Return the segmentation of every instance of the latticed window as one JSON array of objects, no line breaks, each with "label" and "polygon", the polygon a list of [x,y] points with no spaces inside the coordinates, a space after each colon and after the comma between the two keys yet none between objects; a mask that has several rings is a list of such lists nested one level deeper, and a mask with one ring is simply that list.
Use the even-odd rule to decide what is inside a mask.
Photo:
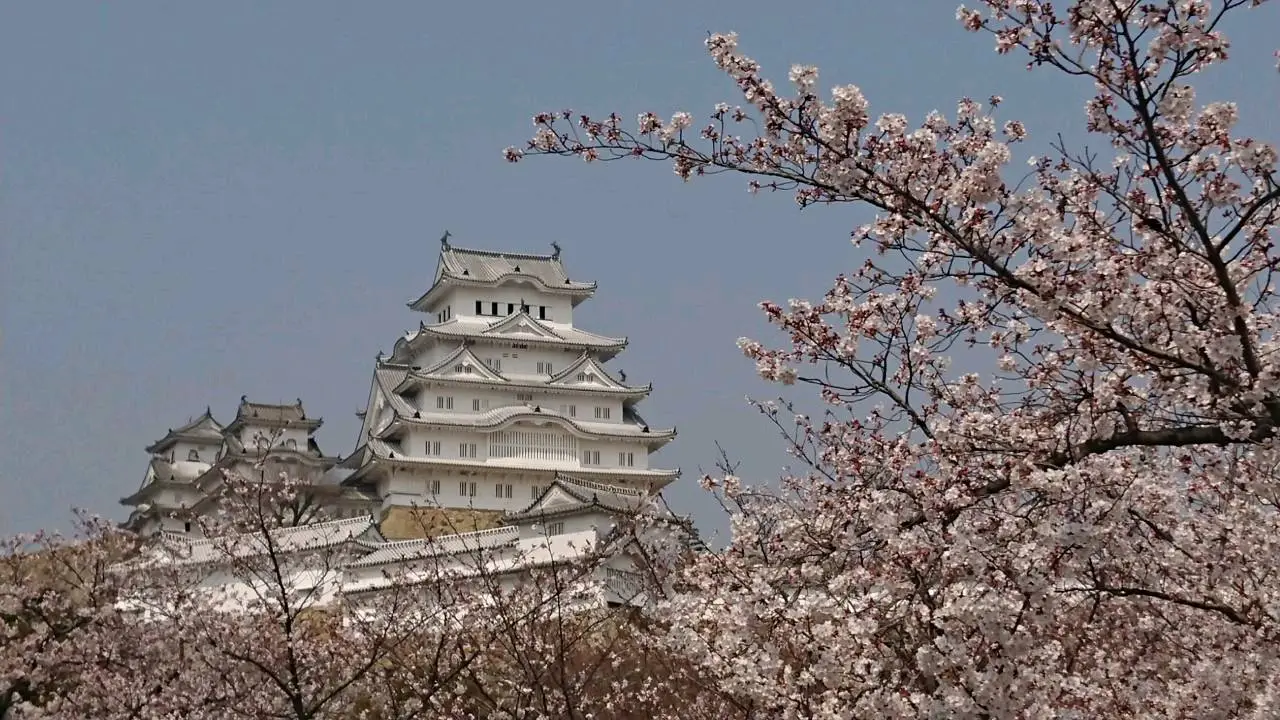
[{"label": "latticed window", "polygon": [[518,425],[516,429],[506,430],[490,434],[489,458],[516,458],[537,460],[573,462],[578,456],[577,439],[570,435],[551,430],[520,429]]}]

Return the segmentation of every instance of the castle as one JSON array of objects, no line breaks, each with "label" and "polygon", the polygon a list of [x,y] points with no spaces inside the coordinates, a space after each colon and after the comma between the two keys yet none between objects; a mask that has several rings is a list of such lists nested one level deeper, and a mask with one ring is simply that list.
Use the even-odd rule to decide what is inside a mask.
[{"label": "castle", "polygon": [[[416,559],[489,552],[506,572],[605,540],[614,517],[636,511],[679,476],[679,471],[650,468],[648,456],[675,438],[676,430],[651,427],[635,409],[653,387],[627,384],[625,372],[610,373],[604,365],[626,348],[627,340],[589,332],[574,325],[574,310],[595,293],[596,283],[570,279],[555,242],[549,256],[456,248],[444,234],[433,285],[407,307],[426,316],[416,330],[396,339],[391,355],[378,354],[356,449],[344,458],[324,454],[313,437],[323,420],[307,416],[301,400],[289,405],[254,403],[242,397],[234,419],[224,426],[207,411],[145,448],[151,456],[141,488],[120,502],[133,508],[125,526],[183,548],[182,556],[193,562],[214,562],[214,540],[200,537],[200,517],[215,511],[217,492],[227,473],[268,480],[282,473],[305,484],[310,508],[299,508],[298,527],[277,530],[280,537],[310,552],[330,544],[344,548],[343,591],[358,593],[382,588],[389,565],[409,570]],[[303,512],[321,509],[328,520],[307,524]]]}]

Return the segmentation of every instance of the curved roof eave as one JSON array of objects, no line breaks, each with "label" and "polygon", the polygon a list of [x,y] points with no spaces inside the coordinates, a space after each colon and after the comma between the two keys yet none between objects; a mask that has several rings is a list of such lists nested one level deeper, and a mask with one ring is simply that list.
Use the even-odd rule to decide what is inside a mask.
[{"label": "curved roof eave", "polygon": [[[676,428],[653,430],[646,432],[608,433],[585,428],[571,418],[564,417],[554,412],[529,409],[502,415],[488,425],[472,422],[444,422],[423,418],[406,417],[397,413],[395,419],[376,435],[382,438],[389,436],[392,430],[407,426],[448,427],[462,427],[497,431],[523,420],[534,419],[554,422],[576,434],[580,437],[634,440],[652,440],[668,442],[677,436]],[[495,414],[509,409],[504,407],[488,411]]]},{"label": "curved roof eave", "polygon": [[575,282],[562,286],[550,285],[537,276],[526,273],[510,273],[492,280],[484,280],[458,275],[445,270],[432,286],[418,298],[405,304],[412,310],[423,312],[432,300],[442,288],[458,285],[473,287],[498,287],[514,280],[531,283],[537,290],[551,294],[575,296],[578,300],[574,305],[591,296],[597,290],[597,282],[583,283]]}]

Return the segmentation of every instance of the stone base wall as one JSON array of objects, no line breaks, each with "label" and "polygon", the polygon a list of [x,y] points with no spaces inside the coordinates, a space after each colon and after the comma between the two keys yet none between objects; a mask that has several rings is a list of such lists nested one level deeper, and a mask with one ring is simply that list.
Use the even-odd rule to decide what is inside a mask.
[{"label": "stone base wall", "polygon": [[476,510],[464,508],[422,508],[390,507],[383,512],[379,530],[387,540],[413,539],[468,532],[493,528],[501,525],[502,511]]}]

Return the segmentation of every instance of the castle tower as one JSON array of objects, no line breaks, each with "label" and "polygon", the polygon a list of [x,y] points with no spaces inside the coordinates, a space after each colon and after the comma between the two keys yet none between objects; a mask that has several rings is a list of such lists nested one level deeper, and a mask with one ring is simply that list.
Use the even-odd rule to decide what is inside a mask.
[{"label": "castle tower", "polygon": [[591,333],[574,325],[573,310],[594,294],[597,285],[569,278],[555,243],[552,255],[493,252],[452,247],[445,233],[433,285],[408,307],[427,316],[418,329],[398,339],[390,356],[378,356],[357,450],[343,462],[344,485],[381,498],[383,533],[390,537],[461,532],[496,526],[504,514],[524,510],[560,477],[652,492],[676,479],[678,471],[649,468],[648,456],[675,438],[675,429],[651,428],[635,410],[652,387],[628,385],[623,374],[609,372],[603,365],[625,348],[627,340]]},{"label": "castle tower", "polygon": [[210,410],[149,446],[147,450],[152,456],[141,488],[120,502],[134,508],[125,526],[144,535],[162,531],[191,533],[197,531],[195,518],[215,511],[217,493],[228,473],[252,479],[272,480],[283,473],[314,488],[307,502],[348,517],[372,509],[371,500],[354,488],[329,487],[324,481],[324,475],[338,460],[323,454],[313,435],[324,421],[308,417],[301,400],[291,404],[254,403],[242,396],[233,421],[224,426],[213,418]]}]

